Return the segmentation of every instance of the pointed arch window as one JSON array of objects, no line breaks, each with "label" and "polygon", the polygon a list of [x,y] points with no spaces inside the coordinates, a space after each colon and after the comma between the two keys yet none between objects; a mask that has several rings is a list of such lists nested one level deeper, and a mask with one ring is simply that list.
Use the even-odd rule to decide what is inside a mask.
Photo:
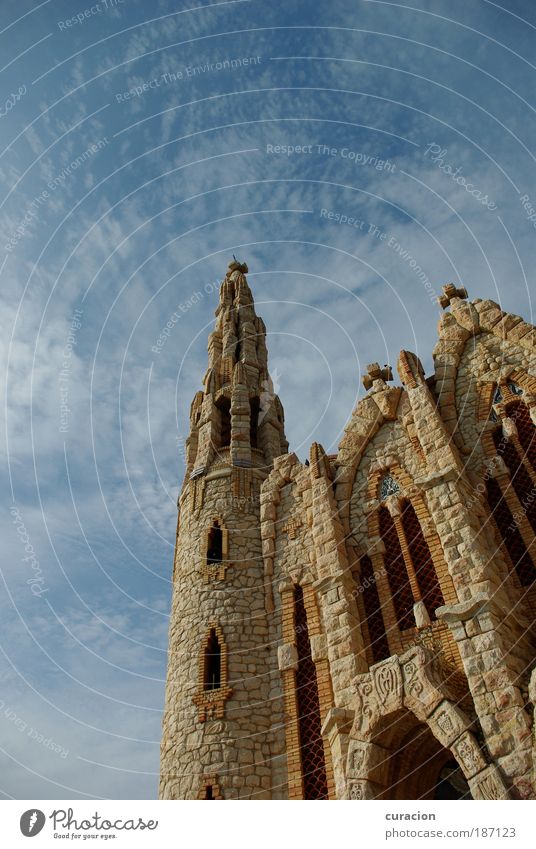
[{"label": "pointed arch window", "polygon": [[370,650],[373,664],[390,657],[390,652],[381,607],[372,560],[369,555],[364,555],[360,560],[359,587],[362,593],[364,610],[368,632]]},{"label": "pointed arch window", "polygon": [[536,579],[536,569],[521,534],[517,523],[514,519],[499,485],[495,479],[490,478],[487,482],[487,499],[490,510],[520,583],[524,587],[531,585]]},{"label": "pointed arch window", "polygon": [[382,505],[380,509],[379,519],[380,535],[385,546],[384,561],[391,596],[395,609],[398,627],[402,630],[406,630],[415,626],[415,621],[413,613],[414,597],[397,530],[388,508]]},{"label": "pointed arch window", "polygon": [[[382,595],[383,634],[388,634],[393,625],[387,620],[394,614],[398,628],[402,631],[425,625],[436,619],[436,610],[445,604],[444,595],[429,545],[422,528],[421,522],[411,501],[403,495],[402,488],[390,472],[382,478],[379,487],[380,500],[388,502],[380,505],[378,516],[378,531],[384,547],[383,562],[387,583],[383,591],[391,595],[388,604]],[[375,634],[380,634],[379,619],[372,617],[372,611],[378,608],[369,589],[368,596],[364,598],[364,604],[371,611],[370,618]],[[361,566],[366,570],[372,568],[365,559]],[[379,641],[377,652],[383,652],[383,643]],[[391,602],[394,610],[389,613]]]},{"label": "pointed arch window", "polygon": [[193,698],[193,702],[198,708],[200,721],[204,722],[208,719],[222,719],[224,715],[225,703],[232,693],[232,689],[228,685],[227,647],[221,627],[216,623],[212,623],[205,636],[199,659],[198,691]]},{"label": "pointed arch window", "polygon": [[494,443],[497,453],[504,461],[508,469],[511,483],[529,522],[533,530],[536,531],[536,483],[532,481],[531,477],[517,451],[514,443],[503,435],[502,428],[498,427],[493,433]]},{"label": "pointed arch window", "polygon": [[226,569],[228,568],[229,538],[228,531],[225,527],[221,518],[215,517],[212,521],[211,526],[205,531],[203,546],[201,554],[201,571],[205,583],[215,580],[225,580],[226,574]]},{"label": "pointed arch window", "polygon": [[218,690],[221,686],[221,648],[215,628],[212,628],[209,633],[209,637],[205,648],[204,669],[204,690]]},{"label": "pointed arch window", "polygon": [[401,519],[405,538],[408,546],[420,594],[428,613],[430,619],[436,619],[435,610],[444,605],[444,598],[433,562],[429,547],[424,537],[421,526],[411,502],[406,501],[403,507]]},{"label": "pointed arch window", "polygon": [[231,404],[230,399],[223,394],[216,402],[216,406],[219,412],[219,435],[218,448],[224,448],[229,447],[231,442],[231,414],[230,410]]},{"label": "pointed arch window", "polygon": [[536,573],[533,544],[536,528],[536,435],[529,408],[525,401],[523,389],[514,380],[509,380],[496,387],[493,402],[494,421],[498,426],[490,433],[484,434],[483,441],[488,456],[499,456],[504,462],[505,470],[499,470],[494,477],[487,480],[486,494],[489,510],[522,587],[528,587],[536,581]]},{"label": "pointed arch window", "polygon": [[328,799],[327,775],[322,734],[318,683],[315,663],[312,659],[307,618],[302,587],[298,585],[294,589],[294,605],[296,640],[298,660],[296,672],[296,686],[301,764],[302,768],[303,792],[303,799]]},{"label": "pointed arch window", "polygon": [[530,411],[526,404],[520,401],[510,403],[506,407],[506,413],[516,424],[518,439],[524,456],[534,471],[536,471],[536,429],[530,415]]}]

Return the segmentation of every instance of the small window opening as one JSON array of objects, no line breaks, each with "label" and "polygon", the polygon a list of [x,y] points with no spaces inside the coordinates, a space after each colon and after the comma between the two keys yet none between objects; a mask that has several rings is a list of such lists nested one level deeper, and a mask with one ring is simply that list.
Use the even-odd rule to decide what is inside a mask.
[{"label": "small window opening", "polygon": [[511,381],[507,383],[507,385],[511,393],[515,395],[520,396],[523,394],[523,391],[521,387],[520,387],[515,383]]},{"label": "small window opening", "polygon": [[216,519],[209,532],[207,550],[207,564],[221,563],[223,557],[223,537],[222,530],[218,521]]},{"label": "small window opening", "polygon": [[404,507],[402,515],[402,524],[411,559],[422,598],[431,620],[436,620],[435,610],[445,604],[444,599],[429,547],[424,537],[420,523],[412,504],[408,500]]},{"label": "small window opening", "polygon": [[229,447],[231,440],[231,422],[230,399],[224,396],[223,396],[218,400],[216,405],[220,413],[220,448]]},{"label": "small window opening", "polygon": [[221,684],[221,649],[215,629],[211,629],[205,652],[205,665],[204,690],[215,690],[220,688]]},{"label": "small window opening", "polygon": [[208,785],[206,786],[205,795],[205,800],[214,800],[213,789],[212,785]]},{"label": "small window opening", "polygon": [[361,572],[358,582],[358,589],[362,594],[369,635],[369,641],[373,662],[376,663],[389,657],[390,653],[382,612],[372,560],[367,554],[361,558]]},{"label": "small window opening", "polygon": [[388,496],[399,494],[401,490],[398,483],[391,474],[387,474],[382,480],[380,484],[380,500],[385,500]]},{"label": "small window opening", "polygon": [[250,444],[252,448],[258,448],[258,426],[260,407],[260,402],[258,397],[250,398]]}]

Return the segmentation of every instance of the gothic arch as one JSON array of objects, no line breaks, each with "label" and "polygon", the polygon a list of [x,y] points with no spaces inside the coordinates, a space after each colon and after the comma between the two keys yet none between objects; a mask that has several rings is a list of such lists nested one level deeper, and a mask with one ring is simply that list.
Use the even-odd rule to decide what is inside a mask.
[{"label": "gothic arch", "polygon": [[[274,462],[274,467],[261,489],[261,534],[264,569],[265,608],[270,615],[274,610],[274,593],[273,589],[274,581],[274,564],[276,545],[276,539],[281,530],[277,527],[277,510],[281,500],[281,490],[288,484],[295,484],[297,476],[303,468],[296,455],[292,453],[277,458]],[[302,514],[308,518],[306,505],[304,502]],[[296,489],[296,495],[303,497],[304,490]]]},{"label": "gothic arch", "polygon": [[532,416],[536,418],[536,378],[531,375],[524,369],[512,368],[501,371],[500,379],[490,375],[489,379],[481,381],[477,391],[476,417],[477,423],[481,428],[489,420],[491,408],[494,402],[494,396],[498,386],[509,386],[513,384],[522,390],[522,395],[517,394],[510,389],[510,395],[504,403],[508,404],[517,398],[525,404]]},{"label": "gothic arch", "polygon": [[[223,631],[219,622],[213,621],[209,625],[204,635],[203,641],[199,649],[198,664],[198,680],[197,691],[191,700],[198,707],[198,720],[203,723],[209,718],[224,719],[225,703],[233,692],[228,682],[228,650]],[[213,660],[217,657],[214,676],[210,675]]]},{"label": "gothic arch", "polygon": [[348,530],[350,526],[351,501],[358,469],[366,449],[385,423],[399,421],[408,434],[409,441],[413,442],[411,435],[408,431],[407,424],[399,415],[403,408],[407,407],[406,413],[411,412],[407,403],[407,395],[401,387],[389,387],[380,393],[368,395],[357,404],[339,447],[337,459],[336,494],[340,516]]},{"label": "gothic arch", "polygon": [[201,549],[201,562],[200,571],[204,582],[219,581],[226,579],[226,571],[229,565],[229,532],[221,515],[213,516],[210,524],[201,537],[202,542]]},{"label": "gothic arch", "polygon": [[520,368],[503,371],[499,380],[486,382],[480,389],[477,416],[480,433],[480,441],[484,461],[480,484],[497,542],[507,565],[505,576],[516,592],[522,592],[524,601],[532,615],[536,609],[536,547],[533,540],[536,527],[536,507],[534,501],[536,486],[536,470],[534,463],[536,437],[533,423],[536,399],[533,393],[536,380]]},{"label": "gothic arch", "polygon": [[[308,582],[293,583],[290,578],[285,578],[279,585],[282,607],[282,642],[278,647],[278,664],[282,681],[285,707],[285,731],[287,762],[288,795],[290,799],[333,798],[334,790],[331,750],[321,734],[322,725],[333,704],[333,690],[325,637],[322,632],[319,609],[313,586]],[[307,727],[302,726],[304,719]]]},{"label": "gothic arch", "polygon": [[452,311],[443,313],[439,323],[439,337],[433,353],[435,370],[435,392],[442,417],[449,429],[457,446],[464,451],[467,447],[465,439],[459,428],[460,422],[456,393],[461,376],[460,365],[469,343],[475,347],[480,337],[491,337],[503,344],[505,351],[516,349],[520,358],[528,363],[533,352],[535,328],[522,320],[519,316],[505,312],[494,301],[477,299],[472,302],[466,300],[467,292],[444,286],[445,296],[440,301],[443,308],[450,306]]},{"label": "gothic arch", "polygon": [[[382,538],[380,526],[380,512],[382,508],[387,509],[381,499],[379,491],[382,480],[388,475],[392,475],[400,487],[398,494],[390,496],[387,501],[398,501],[400,505],[408,502],[413,509],[423,540],[427,547],[437,581],[446,604],[455,604],[458,600],[454,584],[450,575],[437,531],[422,495],[409,473],[402,467],[398,460],[393,457],[388,464],[378,464],[370,471],[364,498],[369,507],[366,519],[367,523],[367,531],[366,554],[371,558],[382,609],[387,638],[391,649],[391,654],[400,653],[414,640],[417,632],[417,624],[408,632],[400,631],[398,623],[399,618],[396,612],[385,564],[385,543]],[[432,628],[440,637],[444,650],[451,661],[461,669],[462,665],[457,648],[450,632],[445,624],[434,621]],[[410,551],[405,551],[404,559],[414,559]],[[396,505],[392,504],[390,509],[396,509]],[[399,506],[402,515],[403,506]]]},{"label": "gothic arch", "polygon": [[[387,768],[390,760],[395,760],[396,734],[391,734],[391,740],[380,734],[390,719],[394,720],[405,712],[428,729],[441,746],[450,751],[461,768],[474,799],[506,799],[509,795],[498,769],[493,765],[489,765],[471,729],[472,724],[466,713],[458,706],[436,658],[421,646],[415,646],[399,657],[393,657],[372,667],[370,672],[355,677],[355,719],[351,730],[346,767],[348,783],[348,798],[353,799],[389,798],[389,778]],[[389,757],[390,748],[393,754]]]},{"label": "gothic arch", "polygon": [[[261,532],[265,577],[265,606],[268,614],[274,611],[273,585],[275,581],[289,577],[296,583],[305,579],[313,581],[332,577],[335,571],[350,581],[344,543],[345,535],[333,491],[333,471],[331,460],[318,443],[313,443],[310,452],[310,461],[303,466],[294,454],[283,455],[274,459],[274,467],[261,489]],[[277,541],[282,534],[293,540],[297,534],[304,536],[308,556],[299,558],[299,564],[288,574],[275,575],[274,566]],[[283,489],[290,484],[293,488],[293,495],[299,507],[284,525],[277,517]],[[327,534],[336,554],[337,564],[333,560],[333,554],[325,543]]]}]

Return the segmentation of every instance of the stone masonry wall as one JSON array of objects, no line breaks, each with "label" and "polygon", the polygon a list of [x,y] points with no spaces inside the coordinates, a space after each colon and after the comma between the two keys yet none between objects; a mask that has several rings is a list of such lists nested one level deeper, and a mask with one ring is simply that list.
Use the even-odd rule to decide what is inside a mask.
[{"label": "stone masonry wall", "polygon": [[[278,713],[277,692],[271,691],[270,680],[275,674],[275,656],[270,647],[270,636],[264,607],[263,570],[258,514],[259,482],[255,482],[251,497],[242,510],[237,510],[230,493],[229,475],[206,482],[203,506],[193,514],[189,511],[187,490],[184,495],[174,568],[174,589],[170,625],[168,680],[162,742],[161,798],[197,798],[203,775],[216,774],[223,798],[269,798],[271,794],[272,755],[275,748],[271,723]],[[199,657],[210,622],[218,622],[223,633],[228,652],[228,682],[233,694],[226,700],[224,717],[201,722],[193,698],[199,690]],[[215,516],[222,518],[229,534],[229,557],[225,580],[204,582],[201,573],[205,532]]]},{"label": "stone masonry wall", "polygon": [[[480,487],[488,460],[490,425],[485,423],[492,384],[515,374],[524,387],[524,398],[536,418],[536,336],[534,329],[489,301],[466,302],[466,292],[449,284],[439,302],[445,308],[434,353],[435,375],[427,379],[416,355],[403,350],[397,365],[402,387],[389,386],[392,369],[372,364],[364,381],[368,394],[357,404],[335,457],[330,457],[314,442],[307,465],[286,451],[281,404],[272,395],[255,448],[249,445],[251,402],[268,383],[263,322],[255,315],[244,265],[234,262],[222,286],[216,329],[211,336],[205,394],[197,394],[192,407],[188,473],[180,500],[181,511],[174,565],[168,675],[162,742],[161,799],[204,798],[203,787],[211,783],[217,798],[302,798],[298,721],[294,685],[297,660],[292,607],[294,585],[302,585],[313,660],[316,666],[329,798],[371,798],[380,793],[389,798],[389,775],[398,774],[398,731],[423,729],[438,765],[449,751],[459,764],[475,799],[534,798],[534,726],[530,702],[536,692],[534,625]],[[431,648],[424,643],[422,623],[389,643],[391,657],[369,667],[358,590],[360,559],[367,552],[380,565],[383,545],[378,536],[379,483],[388,470],[400,484],[400,496],[411,501],[433,559],[445,600],[431,629],[439,638]],[[215,626],[224,641],[227,676],[218,695],[220,715],[201,716],[207,700],[200,678],[200,661],[209,628]],[[216,577],[206,569],[206,532],[216,517],[228,532],[228,558]],[[213,447],[221,443],[223,394],[231,400],[231,446]],[[391,773],[379,761],[388,748]]]}]

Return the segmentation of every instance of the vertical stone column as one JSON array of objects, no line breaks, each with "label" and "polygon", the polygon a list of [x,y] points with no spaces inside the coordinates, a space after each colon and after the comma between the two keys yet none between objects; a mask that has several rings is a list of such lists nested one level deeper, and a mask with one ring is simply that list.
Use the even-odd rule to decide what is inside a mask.
[{"label": "vertical stone column", "polygon": [[246,383],[244,368],[241,363],[237,363],[234,370],[233,379],[233,386],[231,400],[231,461],[234,466],[245,467],[251,466],[250,421],[250,411],[249,392]]}]

